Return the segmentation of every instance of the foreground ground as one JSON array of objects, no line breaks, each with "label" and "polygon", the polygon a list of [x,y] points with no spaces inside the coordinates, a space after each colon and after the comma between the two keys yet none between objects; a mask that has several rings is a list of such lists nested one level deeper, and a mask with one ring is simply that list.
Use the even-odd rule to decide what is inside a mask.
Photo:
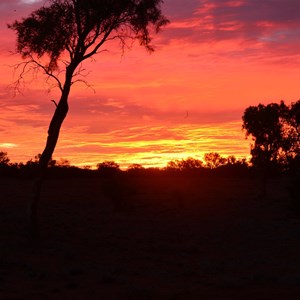
[{"label": "foreground ground", "polygon": [[29,240],[27,234],[26,207],[31,188],[31,181],[8,179],[2,179],[0,185],[0,299],[142,299],[296,299],[300,292],[300,219],[289,212],[286,184],[278,179],[270,183],[267,199],[260,199],[256,181],[247,179],[175,179],[158,178],[154,181],[137,179],[135,193],[127,197],[121,210],[116,210],[101,188],[101,179],[88,179],[49,180],[45,183],[40,211],[42,238],[38,243]]}]

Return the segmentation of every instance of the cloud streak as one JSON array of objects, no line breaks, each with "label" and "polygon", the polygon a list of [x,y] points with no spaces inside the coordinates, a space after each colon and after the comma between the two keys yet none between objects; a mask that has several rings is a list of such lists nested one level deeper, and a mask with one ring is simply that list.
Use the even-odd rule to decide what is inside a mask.
[{"label": "cloud streak", "polygon": [[[192,156],[199,158],[206,152],[217,151],[224,155],[248,156],[249,152],[249,141],[245,141],[241,126],[241,117],[246,106],[279,101],[283,99],[289,102],[299,99],[299,85],[298,80],[300,57],[298,53],[299,46],[300,20],[298,16],[300,2],[296,0],[164,0],[163,10],[172,22],[169,26],[153,39],[157,51],[152,55],[135,45],[122,56],[120,49],[113,47],[97,56],[95,60],[85,62],[84,68],[90,72],[85,78],[94,89],[88,88],[84,85],[74,85],[70,97],[70,110],[63,127],[55,154],[55,158],[63,157],[78,165],[95,164],[107,159],[116,161],[125,166],[131,163],[142,163],[148,166],[165,165],[167,161]],[[15,48],[15,34],[5,25],[27,15],[44,2],[27,3],[17,0],[9,1],[3,0],[0,4],[0,151],[7,151],[12,161],[26,161],[42,151],[46,138],[48,125],[55,108],[51,100],[59,97],[58,91],[49,87],[40,73],[37,78],[28,75],[21,95],[7,88],[17,77],[12,66],[21,60],[20,56],[9,54]]]},{"label": "cloud streak", "polygon": [[[190,14],[174,15],[174,21],[166,31],[165,36],[167,40],[174,41],[182,40],[182,42],[195,44],[204,43],[212,46],[217,43],[221,43],[233,46],[232,42],[235,43],[236,51],[231,51],[228,46],[222,54],[246,56],[252,57],[254,54],[256,57],[267,56],[280,56],[282,57],[289,56],[285,59],[290,59],[294,55],[298,55],[300,27],[300,20],[298,14],[300,7],[300,2],[296,0],[289,0],[285,1],[279,0],[201,0],[197,1],[192,1],[193,5],[187,7]],[[300,60],[297,56],[297,64]],[[177,3],[179,9],[181,4]]]}]

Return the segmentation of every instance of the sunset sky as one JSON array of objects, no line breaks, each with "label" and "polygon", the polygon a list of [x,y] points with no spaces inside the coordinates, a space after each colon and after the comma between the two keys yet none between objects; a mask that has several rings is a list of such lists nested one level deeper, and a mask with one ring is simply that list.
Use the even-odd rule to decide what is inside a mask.
[{"label": "sunset sky", "polygon": [[[98,55],[84,64],[86,79],[91,87],[80,84],[75,85],[70,96],[70,110],[62,128],[60,138],[54,155],[55,159],[65,158],[77,166],[93,165],[106,160],[114,160],[124,167],[135,162],[146,166],[165,166],[168,161],[190,156],[201,159],[204,153],[217,152],[224,156],[233,155],[240,157],[249,156],[249,140],[245,140],[241,127],[243,112],[248,106],[285,100],[287,104],[300,98],[300,16],[300,0],[165,0],[162,9],[171,22],[153,41],[156,51],[151,55],[137,44],[123,54],[118,47],[110,47],[107,52]],[[0,5],[0,151],[6,151],[12,162],[25,162],[43,151],[48,125],[55,108],[51,100],[58,98],[58,91],[50,88],[41,73],[37,78],[29,76],[18,94],[10,86],[18,78],[12,66],[21,61],[20,56],[11,54],[15,49],[15,34],[5,25],[26,15],[34,9],[40,7],[45,1],[23,0],[1,0]]]}]

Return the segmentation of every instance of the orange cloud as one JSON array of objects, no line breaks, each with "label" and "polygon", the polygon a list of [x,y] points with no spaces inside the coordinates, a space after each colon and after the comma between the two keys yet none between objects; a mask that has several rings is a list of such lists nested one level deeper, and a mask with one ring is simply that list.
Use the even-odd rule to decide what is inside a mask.
[{"label": "orange cloud", "polygon": [[[215,151],[225,156],[234,155],[240,157],[249,156],[249,144],[241,130],[243,110],[250,105],[273,102],[283,99],[289,102],[299,99],[298,79],[300,56],[297,52],[300,26],[296,9],[291,10],[291,4],[299,6],[294,0],[272,2],[260,0],[243,1],[165,0],[164,10],[172,22],[153,42],[157,45],[156,52],[150,55],[135,45],[123,55],[119,48],[112,44],[108,52],[104,52],[84,64],[83,78],[90,86],[79,83],[73,86],[70,98],[70,110],[63,127],[54,157],[65,158],[78,165],[96,164],[104,160],[114,160],[125,166],[131,163],[141,163],[146,166],[164,166],[167,161],[192,156],[201,159],[204,153]],[[1,1],[0,14],[3,18],[0,36],[0,151],[7,151],[12,161],[26,161],[42,151],[45,143],[48,124],[55,108],[51,100],[58,98],[58,93],[39,73],[37,77],[27,76],[21,94],[14,95],[14,90],[7,88],[17,77],[12,66],[21,61],[20,57],[8,53],[14,49],[14,34],[6,28],[6,23],[25,15],[41,3],[27,4],[16,1]]]}]

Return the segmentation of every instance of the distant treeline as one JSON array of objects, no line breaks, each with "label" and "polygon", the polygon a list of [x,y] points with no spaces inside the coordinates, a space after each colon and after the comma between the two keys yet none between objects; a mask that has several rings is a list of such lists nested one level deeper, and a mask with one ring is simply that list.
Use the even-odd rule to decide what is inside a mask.
[{"label": "distant treeline", "polygon": [[[120,175],[147,176],[145,175],[180,175],[213,176],[252,176],[255,172],[255,168],[245,159],[238,159],[234,156],[230,156],[226,158],[215,152],[211,152],[204,155],[204,161],[190,157],[185,159],[169,161],[165,168],[146,168],[139,164],[131,164],[126,170],[122,170],[119,164],[113,161],[105,161],[97,164],[97,169],[94,170],[87,166],[83,168],[72,166],[68,160],[64,159],[50,161],[47,176],[48,178],[65,177],[108,177]],[[37,174],[39,166],[39,160],[40,154],[31,159],[25,163],[11,163],[7,153],[0,151],[0,177],[17,177],[32,178]]]},{"label": "distant treeline", "polygon": [[[113,176],[119,174],[144,175],[151,174],[196,175],[251,176],[254,174],[259,174],[266,178],[276,175],[283,174],[299,175],[300,169],[300,99],[297,102],[286,105],[283,100],[279,104],[275,103],[271,103],[267,105],[260,104],[246,108],[242,117],[243,123],[242,127],[247,137],[251,137],[252,141],[251,156],[251,160],[242,159],[238,159],[234,156],[222,157],[219,153],[213,152],[204,155],[204,161],[190,157],[179,160],[173,160],[167,163],[167,166],[163,168],[145,168],[139,164],[133,164],[128,167],[126,171],[122,171],[118,163],[111,161],[105,161],[97,164],[97,170],[92,170],[88,167],[80,168],[71,165],[69,161],[65,159],[55,160],[49,160],[48,176]],[[25,163],[11,163],[7,153],[0,151],[0,176],[20,176],[31,177],[38,173],[40,154]]]}]

